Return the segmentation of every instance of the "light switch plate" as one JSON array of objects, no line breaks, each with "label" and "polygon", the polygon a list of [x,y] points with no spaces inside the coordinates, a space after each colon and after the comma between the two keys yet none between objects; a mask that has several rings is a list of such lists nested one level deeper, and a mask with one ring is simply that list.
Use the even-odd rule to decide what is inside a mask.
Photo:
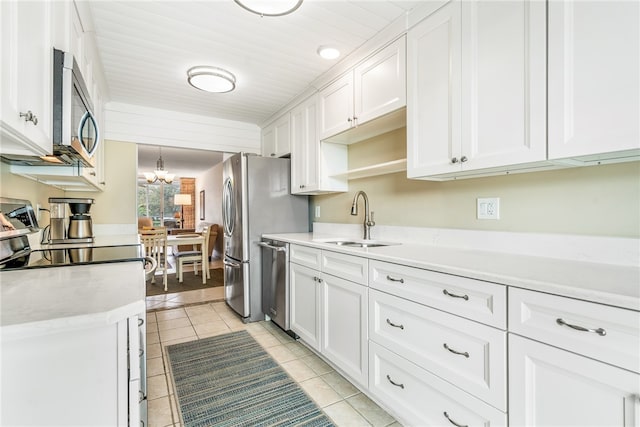
[{"label": "light switch plate", "polygon": [[477,198],[477,219],[490,219],[497,220],[500,218],[499,213],[499,198]]}]

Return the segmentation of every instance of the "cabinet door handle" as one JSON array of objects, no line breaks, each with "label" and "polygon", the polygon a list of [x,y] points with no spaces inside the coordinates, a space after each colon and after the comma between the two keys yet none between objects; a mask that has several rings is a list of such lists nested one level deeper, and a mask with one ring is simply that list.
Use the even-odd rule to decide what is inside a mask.
[{"label": "cabinet door handle", "polygon": [[566,326],[573,329],[584,332],[590,332],[595,333],[601,336],[605,336],[606,334],[606,330],[602,328],[599,328],[595,329],[583,327],[578,325],[570,324],[565,321],[561,318],[557,318],[556,323],[562,326]]},{"label": "cabinet door handle", "polygon": [[404,279],[402,278],[395,278],[389,275],[387,275],[386,278],[387,280],[395,282],[404,283]]},{"label": "cabinet door handle", "polygon": [[393,385],[402,389],[404,389],[404,385],[401,383],[397,383],[392,380],[390,376],[391,375],[386,375],[387,380]]},{"label": "cabinet door handle", "polygon": [[24,117],[25,122],[31,121],[35,125],[39,124],[38,123],[38,120],[36,114],[35,116],[31,110],[29,110],[25,113],[19,113],[20,118],[21,117]]},{"label": "cabinet door handle", "polygon": [[393,327],[398,328],[403,330],[404,328],[405,327],[401,324],[395,324],[392,322],[387,317],[386,322],[386,323]]},{"label": "cabinet door handle", "polygon": [[461,355],[467,358],[471,357],[470,356],[468,352],[463,352],[457,351],[451,348],[445,343],[444,342],[443,346],[445,349],[452,353],[457,355]]},{"label": "cabinet door handle", "polygon": [[460,424],[452,420],[446,411],[443,412],[444,415],[450,423],[457,427],[468,427],[468,425],[466,425]]},{"label": "cabinet door handle", "polygon": [[349,123],[352,122],[352,118],[350,116],[347,120]]},{"label": "cabinet door handle", "polygon": [[468,160],[466,156],[462,156],[460,160],[460,161],[464,163],[465,162]]},{"label": "cabinet door handle", "polygon": [[451,160],[451,163],[454,164],[458,163],[458,159],[457,157],[453,157]]},{"label": "cabinet door handle", "polygon": [[142,326],[144,323],[144,319],[140,318],[138,320],[138,327]]},{"label": "cabinet door handle", "polygon": [[469,300],[469,296],[465,294],[463,295],[459,295],[451,293],[445,289],[443,289],[443,294],[455,298],[460,298],[465,300],[465,301]]}]

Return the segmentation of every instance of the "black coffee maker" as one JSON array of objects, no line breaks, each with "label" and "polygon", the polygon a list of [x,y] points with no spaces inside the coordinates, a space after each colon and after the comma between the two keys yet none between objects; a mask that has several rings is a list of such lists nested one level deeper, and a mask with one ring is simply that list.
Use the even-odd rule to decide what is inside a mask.
[{"label": "black coffee maker", "polygon": [[[51,219],[51,243],[90,243],[94,241],[92,226],[92,221],[89,212],[94,199],[82,198],[49,198]],[[66,208],[68,204],[71,215],[67,220],[66,213]]]}]

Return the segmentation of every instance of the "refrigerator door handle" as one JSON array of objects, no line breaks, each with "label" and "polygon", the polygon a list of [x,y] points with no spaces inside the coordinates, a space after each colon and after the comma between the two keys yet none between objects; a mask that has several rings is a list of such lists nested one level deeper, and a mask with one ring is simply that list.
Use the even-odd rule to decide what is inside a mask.
[{"label": "refrigerator door handle", "polygon": [[233,268],[241,268],[242,266],[242,264],[241,263],[237,263],[230,261],[229,262],[226,258],[223,262],[225,266],[229,266]]},{"label": "refrigerator door handle", "polygon": [[258,242],[257,244],[260,246],[279,252],[286,252],[287,250],[287,248],[282,246],[277,246],[269,245],[268,243],[264,242]]}]

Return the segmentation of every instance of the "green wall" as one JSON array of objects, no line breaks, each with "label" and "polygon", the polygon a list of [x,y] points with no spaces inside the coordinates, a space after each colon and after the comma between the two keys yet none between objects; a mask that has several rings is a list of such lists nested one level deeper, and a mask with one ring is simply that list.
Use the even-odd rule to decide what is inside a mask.
[{"label": "green wall", "polygon": [[[409,180],[404,172],[349,181],[349,192],[311,197],[313,205],[321,208],[321,216],[313,221],[335,223],[361,223],[363,219],[362,209],[358,217],[350,216],[350,206],[358,189],[367,192],[377,225],[429,227],[519,232],[556,233],[640,238],[640,162],[636,162],[573,168],[542,172],[515,174],[441,182]],[[404,157],[405,133],[403,129],[370,140],[349,146],[349,167],[354,168]],[[500,220],[476,220],[476,199],[480,197],[500,197]]]}]

